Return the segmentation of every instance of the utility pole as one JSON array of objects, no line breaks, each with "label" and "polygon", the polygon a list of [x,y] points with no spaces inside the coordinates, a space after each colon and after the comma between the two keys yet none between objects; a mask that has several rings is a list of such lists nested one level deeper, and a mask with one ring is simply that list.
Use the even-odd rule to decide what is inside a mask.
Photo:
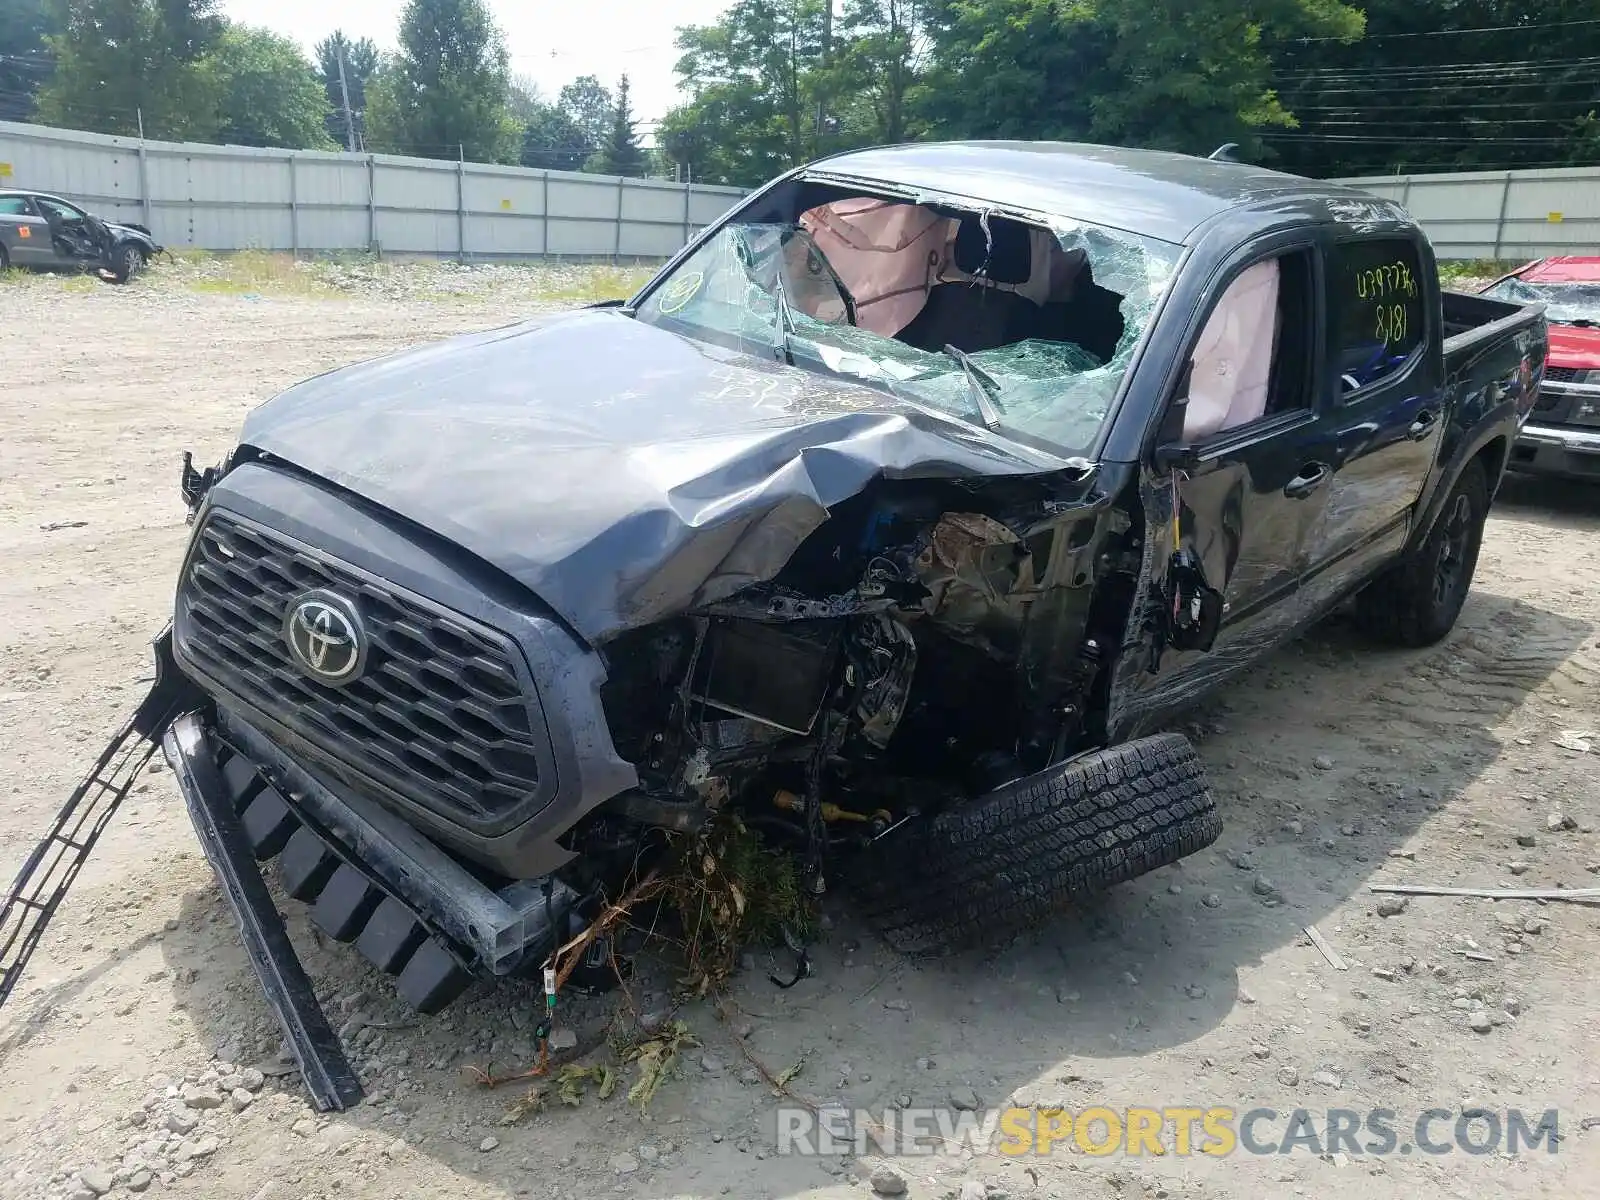
[{"label": "utility pole", "polygon": [[347,150],[353,154],[356,148],[354,128],[346,72],[344,50],[344,41],[341,36],[337,43],[339,78],[347,137]]},{"label": "utility pole", "polygon": [[833,0],[824,0],[824,10],[822,48],[822,61],[824,85],[817,98],[814,133],[813,154],[818,155],[822,154],[821,141],[826,120],[825,98],[824,93],[828,84],[828,76],[827,69],[830,65],[833,36]]}]

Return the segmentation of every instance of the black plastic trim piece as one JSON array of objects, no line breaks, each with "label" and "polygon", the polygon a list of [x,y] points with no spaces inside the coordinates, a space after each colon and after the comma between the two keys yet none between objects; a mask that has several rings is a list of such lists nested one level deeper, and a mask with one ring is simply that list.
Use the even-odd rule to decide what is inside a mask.
[{"label": "black plastic trim piece", "polygon": [[[217,740],[246,761],[271,780],[270,792],[283,798],[301,827],[285,848],[279,876],[297,900],[315,900],[340,861],[353,867],[386,894],[404,901],[431,932],[456,947],[463,963],[495,976],[513,972],[532,954],[541,958],[561,940],[549,926],[552,917],[560,924],[579,896],[557,878],[520,881],[495,891],[386,808],[355,795],[339,795],[261,732],[223,707],[217,708]],[[301,878],[309,876],[324,854],[323,873],[300,888]],[[542,884],[552,884],[551,897],[545,897]]]},{"label": "black plastic trim piece", "polygon": [[281,1025],[311,1096],[320,1111],[341,1111],[361,1102],[363,1089],[323,1011],[269,893],[207,742],[200,718],[191,713],[176,720],[167,731],[161,745],[175,775],[203,849],[237,922],[250,962],[269,1004]]}]

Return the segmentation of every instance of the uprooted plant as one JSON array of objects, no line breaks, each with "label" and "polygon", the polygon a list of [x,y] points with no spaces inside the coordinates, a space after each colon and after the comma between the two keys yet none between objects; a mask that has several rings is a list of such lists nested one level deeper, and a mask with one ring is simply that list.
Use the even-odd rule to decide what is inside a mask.
[{"label": "uprooted plant", "polygon": [[[584,932],[559,948],[553,957],[558,992],[598,940],[626,926],[652,940],[674,947],[680,959],[679,983],[688,996],[702,997],[726,985],[744,945],[775,943],[785,935],[810,937],[817,924],[791,856],[769,847],[734,814],[725,812],[696,834],[675,836],[664,859],[633,882],[619,899],[606,905]],[[644,1108],[672,1071],[683,1048],[699,1044],[684,1021],[670,1020],[647,1034],[621,1032],[614,1020],[610,1045],[619,1059],[635,1067],[635,1080],[627,1094],[629,1102]],[[580,1104],[586,1084],[596,1084],[599,1099],[608,1099],[617,1084],[612,1067],[582,1067],[569,1062],[555,1071],[554,1098],[566,1105]],[[509,1107],[503,1121],[511,1125],[542,1109],[550,1094],[544,1084],[536,1084]],[[549,1067],[543,1058],[532,1070],[498,1078],[474,1067],[477,1082],[491,1087],[516,1080],[546,1077]],[[639,918],[647,911],[654,916],[648,923]]]},{"label": "uprooted plant", "polygon": [[692,993],[701,997],[725,984],[743,946],[778,942],[786,929],[804,938],[814,933],[815,917],[800,884],[793,856],[770,848],[733,813],[720,816],[677,856],[664,878],[664,896],[679,924],[684,971],[680,981]]}]

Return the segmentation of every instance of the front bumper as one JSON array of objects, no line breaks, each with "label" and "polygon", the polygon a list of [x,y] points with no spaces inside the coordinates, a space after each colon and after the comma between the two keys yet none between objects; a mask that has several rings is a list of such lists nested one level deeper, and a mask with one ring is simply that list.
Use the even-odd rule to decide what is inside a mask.
[{"label": "front bumper", "polygon": [[1531,421],[1524,425],[1512,451],[1508,467],[1513,471],[1573,479],[1600,481],[1600,429],[1547,424]]},{"label": "front bumper", "polygon": [[437,1012],[457,997],[475,977],[492,978],[536,965],[572,932],[578,909],[576,894],[555,878],[513,883],[497,892],[377,805],[361,811],[340,799],[282,755],[263,736],[224,710],[202,709],[178,717],[158,735],[203,848],[238,925],[252,968],[282,1027],[315,1102],[326,1111],[360,1102],[361,1088],[318,1003],[258,864],[275,859],[278,883],[287,895],[308,904],[310,921],[333,940],[354,944],[373,965],[394,977],[401,997],[423,1014]]},{"label": "front bumper", "polygon": [[364,1093],[338,1039],[328,1023],[255,862],[241,820],[235,812],[226,782],[207,744],[204,728],[196,713],[177,719],[162,738],[162,749],[173,770],[204,852],[219,880],[225,898],[239,926],[249,961],[283,1030],[312,1098],[321,1111],[341,1110],[359,1103]]}]

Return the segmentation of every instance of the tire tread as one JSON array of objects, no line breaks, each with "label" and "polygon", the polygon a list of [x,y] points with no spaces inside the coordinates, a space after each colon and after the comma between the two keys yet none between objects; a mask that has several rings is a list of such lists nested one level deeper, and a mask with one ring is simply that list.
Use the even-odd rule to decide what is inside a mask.
[{"label": "tire tread", "polygon": [[1195,749],[1181,735],[1164,734],[1105,749],[1014,782],[938,816],[920,836],[870,865],[873,874],[856,888],[868,918],[893,947],[909,953],[935,953],[996,941],[1038,923],[1055,911],[1190,855],[1217,840],[1222,824]]}]

